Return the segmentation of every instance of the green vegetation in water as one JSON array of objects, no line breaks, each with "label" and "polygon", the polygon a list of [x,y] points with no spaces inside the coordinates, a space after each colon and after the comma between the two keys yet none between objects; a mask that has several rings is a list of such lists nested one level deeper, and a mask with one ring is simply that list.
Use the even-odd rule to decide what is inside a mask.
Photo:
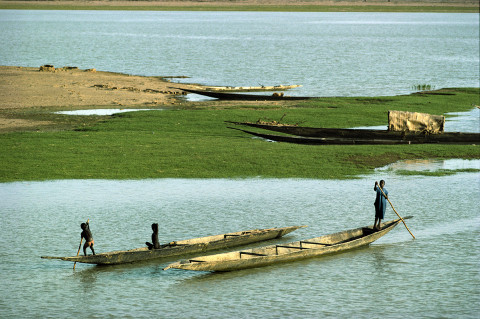
[{"label": "green vegetation in water", "polygon": [[458,173],[475,173],[480,172],[480,169],[437,169],[439,170],[431,171],[422,171],[400,170],[396,170],[395,173],[399,175],[408,176],[443,176],[454,175]]},{"label": "green vegetation in water", "polygon": [[[263,104],[210,102],[181,104],[182,109],[122,113],[114,116],[92,117],[53,114],[48,110],[4,114],[0,115],[28,119],[40,119],[57,123],[64,130],[60,132],[55,124],[33,132],[12,132],[0,134],[1,153],[0,181],[42,180],[57,179],[133,179],[156,178],[240,178],[253,177],[341,179],[372,173],[374,168],[381,167],[399,160],[436,158],[441,159],[455,158],[480,159],[480,145],[440,145],[436,144],[408,145],[334,145],[314,146],[283,143],[270,143],[236,130],[229,129],[224,121],[247,121],[254,122],[260,119],[282,119],[287,123],[301,123],[305,126],[324,127],[349,127],[387,124],[387,110],[400,110],[442,114],[446,112],[471,110],[473,104],[479,105],[480,88],[470,89],[449,89],[437,91],[433,94],[414,94],[409,96],[324,98],[300,102],[288,102]],[[66,130],[68,125],[75,129]]]}]

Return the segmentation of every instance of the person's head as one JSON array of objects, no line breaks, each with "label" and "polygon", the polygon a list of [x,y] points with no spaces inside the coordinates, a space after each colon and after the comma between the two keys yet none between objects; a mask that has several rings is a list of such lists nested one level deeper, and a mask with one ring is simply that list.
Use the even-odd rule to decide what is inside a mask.
[{"label": "person's head", "polygon": [[380,182],[380,187],[383,188],[385,184],[385,182],[386,181],[382,180]]},{"label": "person's head", "polygon": [[81,229],[84,230],[86,229],[87,225],[86,223],[82,223],[81,225]]},{"label": "person's head", "polygon": [[158,223],[153,223],[151,226],[153,231],[156,232],[158,232]]}]

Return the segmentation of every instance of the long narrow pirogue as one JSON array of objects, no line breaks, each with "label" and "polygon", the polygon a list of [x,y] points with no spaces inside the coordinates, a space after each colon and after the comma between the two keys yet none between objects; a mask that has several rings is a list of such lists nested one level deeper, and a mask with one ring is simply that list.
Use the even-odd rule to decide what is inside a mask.
[{"label": "long narrow pirogue", "polygon": [[[354,229],[301,241],[297,241],[285,244],[268,246],[238,251],[199,257],[192,259],[184,260],[173,263],[167,266],[164,270],[172,268],[201,271],[231,271],[249,268],[260,267],[283,262],[287,262],[329,254],[335,253],[368,245],[379,238],[383,236],[395,227],[402,220],[398,219],[383,223],[380,231],[373,230],[373,226],[362,227]],[[412,218],[411,216],[402,219]]]},{"label": "long narrow pirogue", "polygon": [[187,92],[207,96],[213,98],[221,99],[225,100],[258,101],[270,101],[275,100],[273,101],[286,100],[304,100],[311,99],[311,97],[288,96],[284,96],[280,94],[266,95],[259,95],[235,93],[218,92],[202,90],[198,90],[188,89],[183,88],[180,90]]},{"label": "long narrow pirogue", "polygon": [[225,92],[253,92],[276,91],[282,91],[300,87],[303,85],[277,85],[275,86],[260,86],[255,87],[253,86],[247,87],[243,87],[221,86],[212,86],[204,87],[204,89],[208,91]]},{"label": "long narrow pirogue", "polygon": [[241,129],[237,128],[228,127],[228,128],[244,132],[251,135],[265,139],[270,141],[292,143],[296,144],[311,145],[386,145],[405,144],[409,144],[416,143],[415,141],[413,142],[406,140],[399,139],[395,140],[389,139],[366,139],[344,138],[316,138],[310,137],[292,136],[269,134],[255,132]]},{"label": "long narrow pirogue", "polygon": [[264,134],[242,130],[247,133],[258,136],[263,135],[272,140],[276,138],[280,141],[305,144],[335,144],[337,140],[337,144],[410,144],[432,143],[445,144],[480,144],[480,133],[449,132],[445,132],[434,134],[428,134],[425,132],[406,132],[383,130],[361,129],[323,128],[297,126],[293,125],[280,125],[243,122],[225,121],[227,123],[252,127],[288,134],[296,136],[296,138],[289,139],[288,137],[282,140],[283,136],[276,135]]},{"label": "long narrow pirogue", "polygon": [[156,249],[150,250],[146,247],[139,248],[125,251],[116,251],[85,256],[58,257],[48,256],[43,256],[40,258],[49,259],[58,259],[66,261],[104,265],[110,265],[128,263],[175,256],[191,254],[220,249],[224,249],[272,239],[281,237],[289,233],[305,226],[291,226],[289,227],[249,230],[197,238],[171,242],[165,245],[160,249]]}]

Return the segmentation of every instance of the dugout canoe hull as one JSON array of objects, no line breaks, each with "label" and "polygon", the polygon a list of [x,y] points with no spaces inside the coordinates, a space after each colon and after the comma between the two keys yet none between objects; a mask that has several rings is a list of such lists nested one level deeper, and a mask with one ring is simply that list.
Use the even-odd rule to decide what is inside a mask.
[{"label": "dugout canoe hull", "polygon": [[448,144],[452,143],[457,144],[480,144],[480,133],[444,132],[436,134],[426,134],[422,132],[402,132],[383,130],[357,129],[321,128],[296,126],[290,125],[276,125],[242,122],[227,121],[227,123],[252,127],[298,136],[302,138],[332,138],[358,141],[357,144],[362,140],[377,140],[382,141],[386,140],[401,141],[396,144],[411,142],[409,144],[431,143]]},{"label": "dugout canoe hull", "polygon": [[[274,245],[226,253],[197,257],[193,259],[183,260],[168,265],[164,270],[172,268],[187,270],[224,272],[265,266],[321,256],[346,251],[368,245],[386,234],[398,225],[402,221],[399,219],[394,220],[382,223],[382,228],[378,231],[373,230],[373,225],[364,227],[357,228],[323,236],[279,245]],[[403,218],[406,219],[411,218],[411,216]]]},{"label": "dugout canoe hull", "polygon": [[230,127],[232,129],[238,130],[254,136],[262,138],[270,141],[292,143],[296,144],[313,145],[384,145],[407,144],[417,144],[421,142],[410,141],[399,139],[394,140],[392,139],[372,139],[350,138],[335,138],[331,137],[319,138],[310,137],[292,136],[281,135],[267,134],[261,133]]},{"label": "dugout canoe hull", "polygon": [[229,233],[224,234],[177,241],[165,245],[160,249],[150,250],[146,247],[139,248],[125,251],[116,251],[85,256],[56,257],[50,256],[42,256],[43,259],[59,259],[65,261],[103,265],[112,265],[137,262],[161,258],[165,258],[182,255],[186,255],[239,246],[281,237],[289,233],[305,226],[291,226],[289,227],[263,229],[259,229]]},{"label": "dugout canoe hull", "polygon": [[221,86],[208,86],[204,88],[205,90],[219,92],[252,92],[275,91],[283,91],[295,88],[301,87],[303,85],[277,85],[275,86],[260,86],[255,87],[253,86],[247,87],[243,87]]},{"label": "dugout canoe hull", "polygon": [[197,94],[213,98],[228,100],[254,101],[270,101],[293,100],[306,100],[312,98],[310,97],[284,96],[278,95],[270,95],[248,94],[234,93],[216,92],[200,90],[186,89],[182,88],[181,90],[191,93]]}]

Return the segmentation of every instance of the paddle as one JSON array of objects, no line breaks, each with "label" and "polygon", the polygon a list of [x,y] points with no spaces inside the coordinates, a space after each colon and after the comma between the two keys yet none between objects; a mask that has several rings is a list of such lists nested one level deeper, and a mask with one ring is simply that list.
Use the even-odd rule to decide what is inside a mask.
[{"label": "paddle", "polygon": [[415,238],[415,237],[409,229],[406,224],[404,220],[398,213],[395,209],[393,205],[390,200],[389,200],[387,196],[383,191],[383,190],[380,186],[376,186],[381,190],[382,193],[390,204],[393,210],[402,221],[404,225],[413,238],[414,240]]},{"label": "paddle", "polygon": [[[77,255],[78,257],[81,248],[82,240],[83,242],[83,237],[81,237],[81,239],[77,253],[76,257]],[[76,262],[74,262],[73,270],[75,270],[76,264]],[[89,220],[88,218],[86,223],[87,225],[89,224]]]}]

